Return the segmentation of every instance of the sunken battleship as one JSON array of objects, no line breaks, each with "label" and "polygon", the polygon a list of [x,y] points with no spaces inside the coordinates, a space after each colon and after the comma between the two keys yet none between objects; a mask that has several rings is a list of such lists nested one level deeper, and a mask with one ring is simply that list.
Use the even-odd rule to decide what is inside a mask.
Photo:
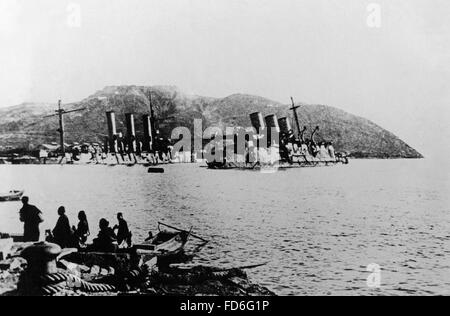
[{"label": "sunken battleship", "polygon": [[330,166],[349,163],[347,153],[336,152],[331,141],[316,141],[316,135],[320,129],[319,125],[311,132],[309,138],[304,137],[308,130],[306,126],[301,128],[297,110],[300,107],[295,105],[294,101],[291,97],[293,117],[297,130],[293,129],[290,116],[279,118],[274,114],[263,117],[262,113],[258,112],[250,114],[251,128],[234,128],[232,133],[227,132],[224,138],[217,137],[209,144],[207,150],[211,154],[207,158],[207,164],[209,169],[241,169],[245,170],[278,168],[298,168],[307,167]]},{"label": "sunken battleship", "polygon": [[168,163],[172,161],[170,146],[170,140],[160,136],[151,99],[149,95],[149,113],[142,114],[142,120],[143,134],[138,136],[136,130],[135,113],[125,113],[125,119],[126,133],[124,134],[117,129],[116,114],[113,110],[106,111],[107,135],[102,135],[104,140],[103,144],[95,143],[74,143],[71,145],[66,144],[65,139],[66,130],[65,132],[64,116],[70,113],[83,111],[87,108],[76,109],[67,111],[61,107],[61,99],[58,103],[58,108],[55,112],[56,114],[49,115],[43,118],[55,117],[59,117],[59,127],[57,131],[59,135],[59,147],[56,143],[53,145],[41,145],[37,157],[19,158],[13,158],[9,161],[14,164],[95,164],[115,166],[116,165],[125,165],[129,166],[140,165],[149,166]]}]

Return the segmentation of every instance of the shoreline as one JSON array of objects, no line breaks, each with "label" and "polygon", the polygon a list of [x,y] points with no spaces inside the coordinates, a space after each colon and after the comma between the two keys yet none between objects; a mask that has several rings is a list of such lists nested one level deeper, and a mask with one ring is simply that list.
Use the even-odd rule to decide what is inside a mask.
[{"label": "shoreline", "polygon": [[[20,166],[24,165],[43,166],[53,166],[57,165],[59,166],[63,165],[74,166],[106,166],[110,167],[115,166],[119,166],[132,167],[137,166],[150,167],[151,165],[148,163],[128,163],[126,162],[118,164],[119,163],[110,163],[112,164],[104,163],[89,162],[83,163],[62,163],[62,164],[57,161],[55,161],[48,163],[42,163],[38,162],[32,163],[1,163],[0,161],[0,166]],[[365,161],[370,160],[379,160],[383,161],[394,160],[424,160],[430,158],[424,157],[385,157],[387,158],[379,157],[360,157],[356,158],[354,157],[348,156],[349,161],[356,161],[361,160]],[[160,163],[152,166],[182,165],[191,164],[189,165],[201,164],[206,162],[168,162],[164,163]]]},{"label": "shoreline", "polygon": [[[269,296],[276,296],[275,293],[264,287],[251,281],[246,271],[254,267],[230,268],[225,269],[205,266],[192,266],[179,264],[163,266],[155,265],[153,259],[142,264],[137,265],[133,263],[136,258],[125,254],[91,253],[85,253],[73,252],[54,261],[57,268],[52,274],[42,274],[37,278],[42,281],[36,282],[35,269],[29,269],[27,260],[23,257],[24,249],[34,247],[32,243],[13,243],[12,252],[8,258],[0,261],[0,296],[145,296]],[[145,258],[139,257],[140,262]]]}]

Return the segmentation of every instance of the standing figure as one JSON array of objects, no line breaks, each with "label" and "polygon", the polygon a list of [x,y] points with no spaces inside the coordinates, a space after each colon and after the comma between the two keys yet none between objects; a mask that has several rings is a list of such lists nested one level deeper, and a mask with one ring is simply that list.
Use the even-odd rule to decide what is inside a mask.
[{"label": "standing figure", "polygon": [[330,143],[329,141],[328,146],[328,151],[330,156],[332,160],[335,160],[336,159],[335,150],[331,141]]},{"label": "standing figure", "polygon": [[76,240],[77,246],[82,247],[84,247],[90,234],[89,224],[87,218],[86,214],[84,211],[80,211],[78,215],[78,219],[79,221],[78,226],[73,228],[74,232],[74,236]]},{"label": "standing figure", "polygon": [[114,226],[113,230],[117,230],[117,240],[120,247],[122,243],[126,242],[127,246],[131,248],[131,239],[132,235],[128,227],[128,223],[124,220],[122,212],[117,214],[118,225]]},{"label": "standing figure", "polygon": [[73,235],[69,221],[68,217],[65,215],[66,211],[64,207],[62,206],[58,209],[58,213],[59,217],[56,225],[52,232],[53,233],[54,241],[57,244],[62,248],[70,247],[72,242],[72,235]]},{"label": "standing figure", "polygon": [[321,142],[319,145],[319,156],[320,160],[325,161],[329,161],[330,159],[329,153],[326,147],[325,148],[326,144],[325,142]]},{"label": "standing figure", "polygon": [[29,204],[29,197],[24,196],[22,199],[23,206],[19,212],[20,216],[20,221],[24,223],[24,242],[35,242],[39,241],[40,235],[39,225],[43,222],[42,213],[36,206]]}]

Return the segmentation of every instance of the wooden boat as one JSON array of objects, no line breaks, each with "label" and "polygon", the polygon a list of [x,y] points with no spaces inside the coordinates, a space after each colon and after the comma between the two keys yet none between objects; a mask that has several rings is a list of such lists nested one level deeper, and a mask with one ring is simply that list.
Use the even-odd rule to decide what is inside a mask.
[{"label": "wooden boat", "polygon": [[7,193],[0,193],[0,202],[11,201],[20,201],[23,195],[24,195],[24,191],[13,190]]},{"label": "wooden boat", "polygon": [[185,246],[189,239],[190,233],[185,231],[174,232],[164,231],[160,231],[154,238],[148,241],[141,244],[134,245],[134,249],[136,249],[137,253],[144,255],[149,255],[155,257],[171,257],[179,255],[183,253]]},{"label": "wooden boat", "polygon": [[148,173],[165,173],[165,170],[162,168],[156,168],[152,167],[148,169]]},{"label": "wooden boat", "polygon": [[[150,258],[156,258],[159,265],[167,265],[174,262],[185,260],[187,257],[184,250],[187,243],[191,237],[201,240],[203,242],[201,246],[197,248],[194,252],[197,252],[207,244],[207,240],[192,233],[192,229],[189,231],[184,230],[159,222],[158,225],[159,232],[156,236],[147,241],[142,244],[134,245],[134,249],[138,254],[143,255],[147,258],[146,261]],[[172,231],[162,230],[159,228],[163,226],[170,229]]]},{"label": "wooden boat", "polygon": [[0,158],[0,165],[10,165],[11,163],[9,160],[9,158],[1,157]]}]

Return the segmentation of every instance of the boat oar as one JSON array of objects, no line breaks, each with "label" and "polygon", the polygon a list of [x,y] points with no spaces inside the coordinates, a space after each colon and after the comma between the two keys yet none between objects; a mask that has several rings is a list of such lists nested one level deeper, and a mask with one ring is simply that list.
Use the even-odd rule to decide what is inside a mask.
[{"label": "boat oar", "polygon": [[[239,267],[225,268],[211,268],[214,273],[227,272],[235,269],[244,270],[254,269],[263,266],[267,265],[269,262],[265,262],[265,263],[243,266]],[[179,269],[184,270],[191,270],[197,267],[203,267],[205,266],[190,264],[171,264],[170,267]],[[204,267],[207,268],[209,267]]]},{"label": "boat oar", "polygon": [[[177,231],[184,232],[188,232],[188,231],[171,226],[161,222],[158,222],[159,225],[165,226],[169,228],[173,229]],[[191,231],[190,236],[196,238],[205,242],[210,242],[205,239],[192,233],[192,228]]]},{"label": "boat oar", "polygon": [[186,238],[186,243],[187,243],[192,234],[193,227],[192,226]]},{"label": "boat oar", "polygon": [[256,268],[267,265],[270,262],[267,262],[258,264],[251,265],[238,267],[223,269],[216,270],[215,272],[224,272],[236,269],[243,270],[255,269]]}]

